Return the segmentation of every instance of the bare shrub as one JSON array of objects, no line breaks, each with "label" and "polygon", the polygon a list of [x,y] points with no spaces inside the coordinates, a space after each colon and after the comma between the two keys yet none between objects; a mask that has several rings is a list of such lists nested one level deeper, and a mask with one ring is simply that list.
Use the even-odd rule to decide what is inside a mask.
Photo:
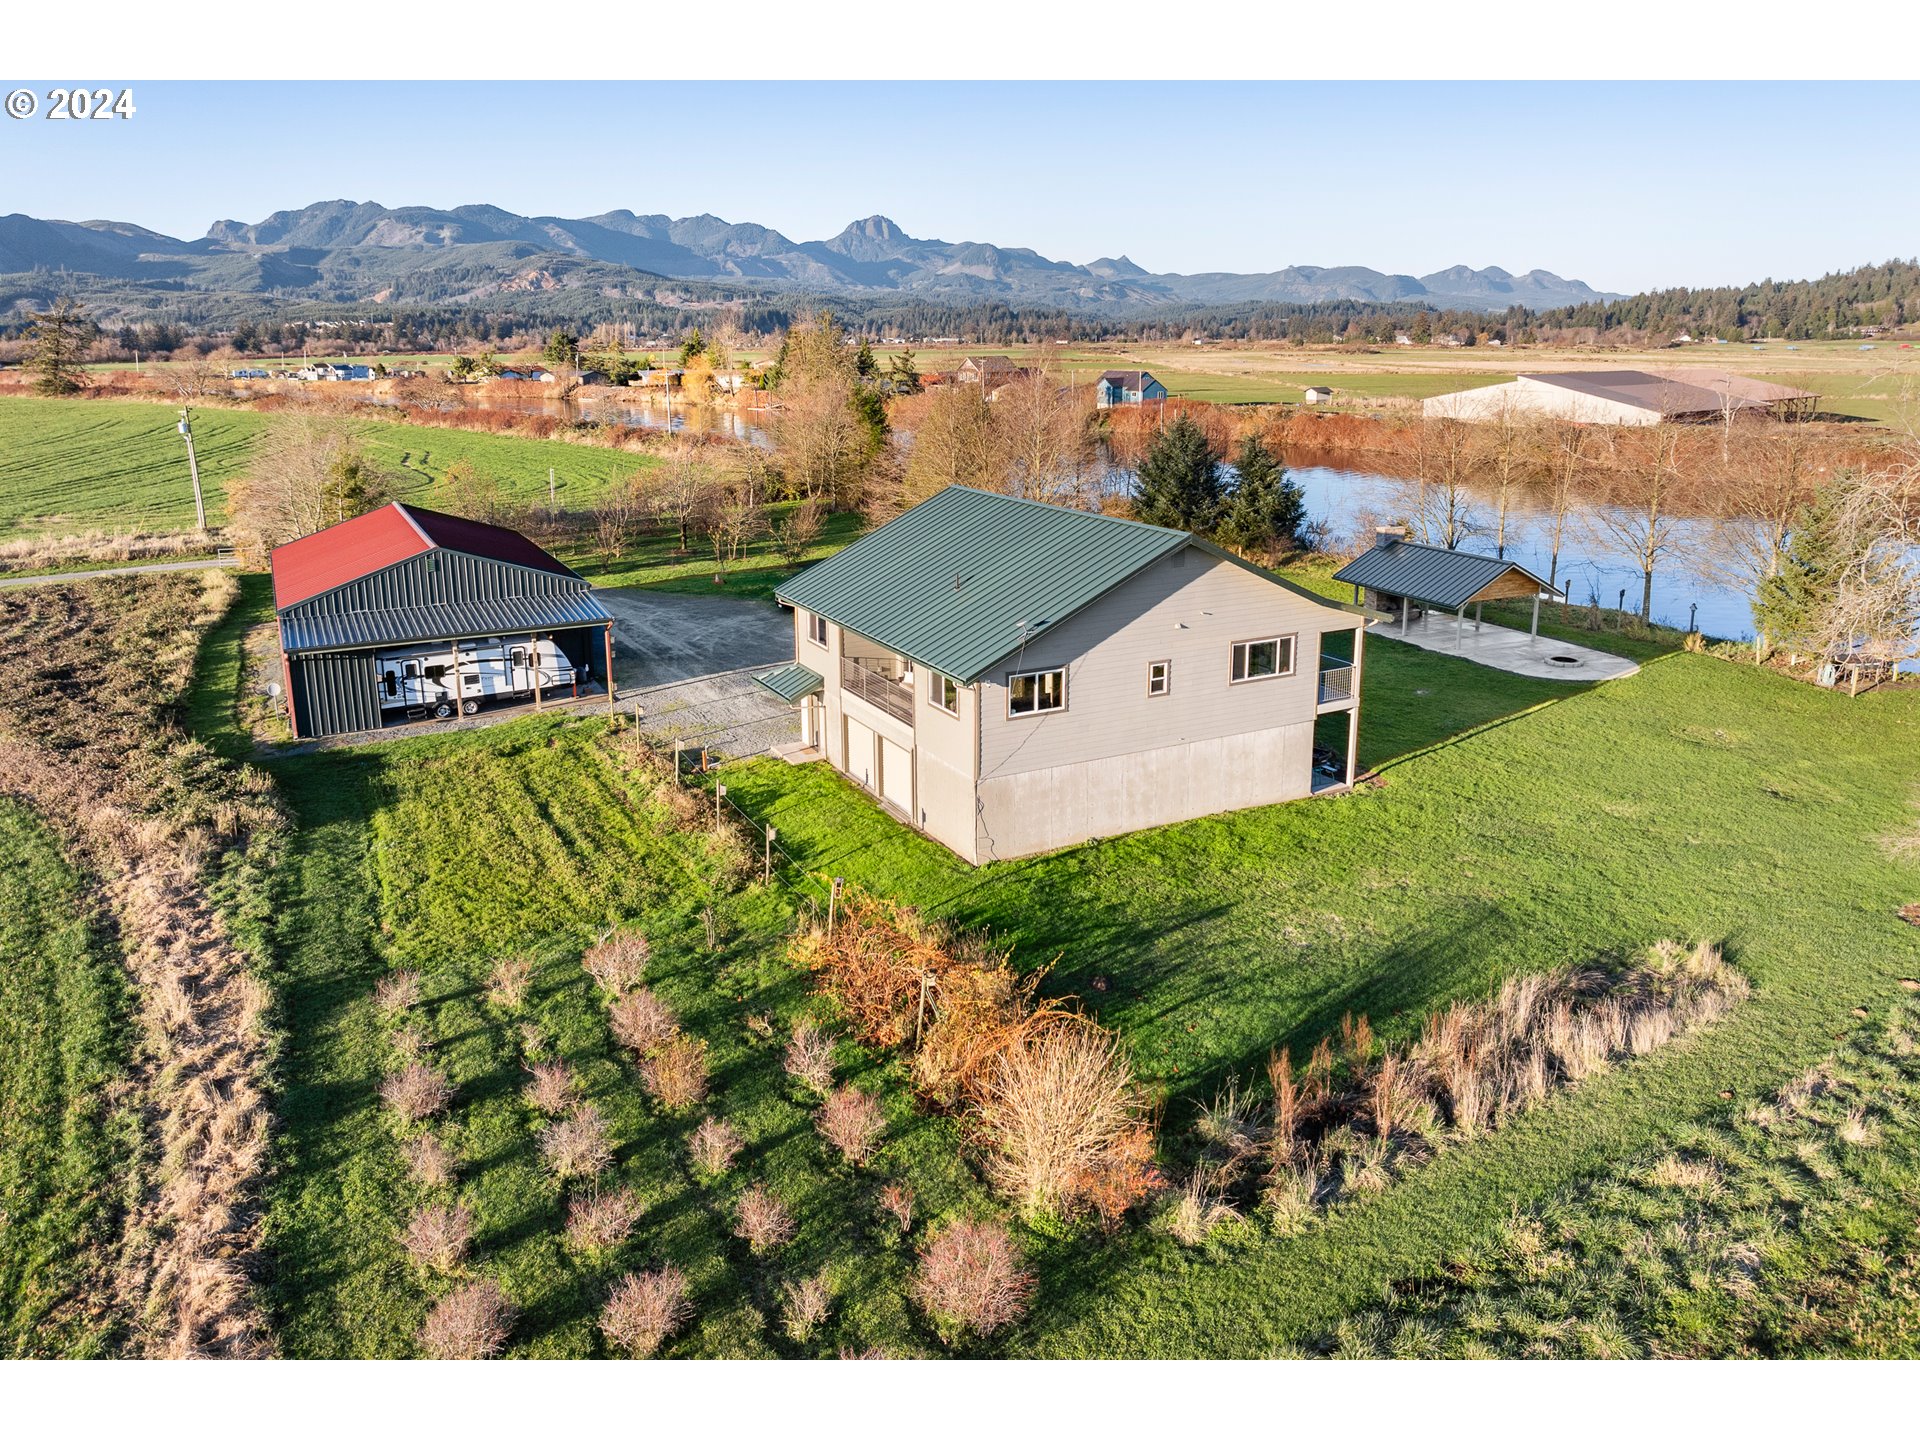
[{"label": "bare shrub", "polygon": [[470,1250],[473,1229],[471,1211],[464,1205],[432,1206],[415,1213],[402,1238],[402,1247],[416,1263],[432,1271],[449,1272],[462,1263]]},{"label": "bare shrub", "polygon": [[582,966],[602,991],[616,997],[641,985],[650,957],[650,943],[645,935],[637,931],[608,931],[582,958]]},{"label": "bare shrub", "polygon": [[418,1183],[427,1187],[438,1187],[450,1184],[455,1177],[455,1165],[451,1154],[440,1138],[430,1133],[425,1133],[416,1137],[409,1145],[407,1152],[411,1177]]},{"label": "bare shrub", "polygon": [[635,1196],[628,1190],[614,1190],[590,1195],[577,1195],[570,1202],[565,1234],[566,1243],[573,1250],[587,1254],[602,1254],[624,1243],[637,1225],[643,1213],[643,1207]]},{"label": "bare shrub", "polygon": [[966,1332],[985,1337],[1018,1320],[1024,1313],[1036,1281],[1023,1265],[1007,1229],[998,1223],[961,1220],[948,1225],[923,1249],[913,1289],[914,1297],[943,1331],[943,1338]]},{"label": "bare shrub", "polygon": [[803,1017],[795,1022],[783,1061],[785,1072],[819,1095],[825,1095],[832,1089],[834,1082],[833,1051],[835,1042],[813,1020]]},{"label": "bare shrub", "polygon": [[669,1004],[650,990],[643,988],[623,996],[612,1005],[609,1014],[610,1025],[618,1042],[642,1057],[679,1031],[677,1017]]},{"label": "bare shrub", "polygon": [[532,963],[525,958],[502,959],[491,968],[486,989],[488,1001],[499,1007],[511,1011],[520,1009],[527,999],[532,979]]},{"label": "bare shrub", "polygon": [[529,1103],[542,1114],[553,1116],[563,1114],[572,1102],[576,1079],[572,1068],[563,1061],[556,1060],[536,1064],[530,1068],[531,1078],[525,1090]]},{"label": "bare shrub", "polygon": [[662,1345],[692,1317],[693,1311],[687,1295],[687,1281],[680,1270],[669,1264],[657,1270],[632,1273],[617,1282],[601,1313],[600,1328],[610,1348],[634,1358],[647,1358],[657,1354]]},{"label": "bare shrub", "polygon": [[706,1176],[716,1177],[730,1170],[742,1147],[742,1142],[733,1126],[725,1120],[709,1116],[693,1131],[688,1141],[690,1159],[695,1169]]},{"label": "bare shrub", "polygon": [[374,994],[376,1007],[385,1015],[394,1016],[418,1005],[422,997],[422,981],[418,972],[410,969],[393,972],[376,983]]},{"label": "bare shrub", "polygon": [[582,1101],[569,1114],[547,1126],[540,1134],[539,1145],[543,1159],[554,1176],[562,1181],[599,1175],[612,1163],[612,1149],[605,1122],[595,1105]]},{"label": "bare shrub", "polygon": [[763,1254],[786,1243],[795,1232],[795,1224],[785,1205],[763,1186],[755,1185],[744,1191],[736,1202],[734,1234],[747,1242],[751,1251],[756,1254]]},{"label": "bare shrub", "polygon": [[381,1086],[381,1094],[384,1101],[404,1122],[418,1122],[445,1111],[454,1092],[451,1083],[443,1073],[423,1063],[415,1062],[410,1064],[398,1074],[388,1078]]},{"label": "bare shrub", "polygon": [[446,1360],[495,1358],[503,1351],[516,1314],[498,1284],[489,1278],[470,1283],[440,1301],[429,1314],[417,1340],[422,1351],[430,1358]]},{"label": "bare shrub", "polygon": [[902,1184],[888,1184],[881,1192],[878,1203],[882,1211],[894,1219],[903,1234],[911,1230],[916,1197],[912,1187]]},{"label": "bare shrub", "polygon": [[642,1083],[650,1095],[665,1108],[671,1111],[683,1110],[699,1103],[707,1094],[709,1075],[705,1040],[677,1034],[657,1044],[642,1062],[640,1067]]},{"label": "bare shrub", "polygon": [[876,1098],[851,1086],[841,1086],[828,1096],[816,1116],[816,1126],[820,1133],[850,1164],[860,1167],[870,1156],[886,1124],[883,1109]]},{"label": "bare shrub", "polygon": [[806,1343],[827,1319],[831,1305],[831,1288],[826,1274],[822,1272],[805,1279],[785,1284],[782,1289],[782,1328],[789,1338],[800,1344]]},{"label": "bare shrub", "polygon": [[1116,1038],[1091,1022],[1062,1016],[1000,1050],[986,1068],[976,1116],[988,1147],[987,1170],[996,1186],[1030,1211],[1059,1211],[1071,1208],[1079,1197],[1083,1177],[1145,1127],[1146,1105]]}]

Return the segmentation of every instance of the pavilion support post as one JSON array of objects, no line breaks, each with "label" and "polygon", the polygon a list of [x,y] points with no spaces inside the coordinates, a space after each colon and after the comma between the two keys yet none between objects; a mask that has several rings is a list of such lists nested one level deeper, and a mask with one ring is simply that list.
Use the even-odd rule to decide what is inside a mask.
[{"label": "pavilion support post", "polygon": [[1456,611],[1456,650],[1464,654],[1464,620],[1465,604],[1463,601]]},{"label": "pavilion support post", "polygon": [[1349,732],[1346,759],[1346,786],[1351,789],[1357,774],[1357,759],[1363,675],[1363,652],[1366,627],[1364,621],[1355,628],[1353,645],[1352,702],[1349,719]]},{"label": "pavilion support post", "polygon": [[1533,597],[1531,622],[1530,627],[1530,637],[1537,641],[1540,610],[1540,595],[1537,590]]},{"label": "pavilion support post", "polygon": [[1483,602],[1475,600],[1475,627],[1476,633],[1479,633],[1482,627],[1482,614]]},{"label": "pavilion support post", "polygon": [[1408,634],[1409,620],[1412,602],[1410,597],[1402,596],[1400,600],[1400,608],[1401,634],[1403,641]]}]

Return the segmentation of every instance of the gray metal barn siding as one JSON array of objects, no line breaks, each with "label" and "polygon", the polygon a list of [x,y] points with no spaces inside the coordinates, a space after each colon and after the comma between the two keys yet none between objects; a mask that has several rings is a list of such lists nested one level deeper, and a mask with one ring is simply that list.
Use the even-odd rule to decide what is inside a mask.
[{"label": "gray metal barn siding", "polygon": [[[380,639],[362,623],[380,615],[407,611],[436,621],[434,633],[410,636],[415,641],[434,641],[468,636],[521,633],[515,622],[537,612],[542,622],[527,628],[551,635],[573,662],[598,676],[604,668],[603,651],[591,641],[609,619],[582,579],[440,548],[399,562],[280,610],[282,645],[289,653],[290,691],[300,738],[378,730],[382,724],[377,688],[379,682],[372,649],[301,650],[301,642],[327,635],[348,646],[356,634],[366,635],[362,643],[382,646],[407,642],[380,632]],[[553,622],[570,620],[574,629]]]},{"label": "gray metal barn siding", "polygon": [[370,651],[322,653],[291,657],[288,662],[290,688],[297,728],[301,738],[375,730],[382,724],[374,653]]}]

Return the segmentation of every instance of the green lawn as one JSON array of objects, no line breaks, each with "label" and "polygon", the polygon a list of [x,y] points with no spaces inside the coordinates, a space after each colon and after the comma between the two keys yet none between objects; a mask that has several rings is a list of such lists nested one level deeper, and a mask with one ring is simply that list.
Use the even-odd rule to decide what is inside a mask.
[{"label": "green lawn", "polygon": [[[669,1351],[681,1355],[832,1355],[842,1347],[914,1354],[938,1349],[904,1299],[912,1252],[876,1213],[882,1183],[910,1182],[928,1219],[983,1202],[950,1122],[913,1112],[896,1069],[842,1046],[843,1076],[885,1095],[891,1126],[880,1154],[858,1174],[831,1158],[780,1061],[786,1022],[810,1005],[809,989],[784,958],[792,905],[783,892],[734,883],[703,833],[679,827],[648,779],[624,775],[598,724],[533,719],[504,727],[283,761],[274,767],[301,822],[294,856],[283,876],[276,944],[288,1031],[280,1171],[270,1197],[275,1321],[284,1351],[293,1356],[405,1356],[430,1301],[453,1284],[413,1273],[397,1248],[401,1224],[427,1193],[406,1178],[399,1139],[375,1095],[393,1046],[371,1000],[377,979],[400,966],[423,972],[432,1055],[459,1086],[450,1121],[438,1128],[461,1162],[457,1194],[476,1214],[475,1258],[462,1272],[496,1277],[521,1311],[512,1354],[585,1357],[603,1352],[593,1321],[612,1281],[624,1272],[670,1260],[688,1274],[698,1317]],[[646,1099],[577,960],[600,928],[616,922],[642,926],[654,943],[648,982],[708,1046],[715,1083],[706,1111],[730,1119],[748,1145],[732,1177],[702,1184],[689,1169],[683,1142],[700,1114],[668,1115]],[[648,1204],[640,1229],[618,1255],[594,1265],[561,1246],[566,1197],[537,1159],[537,1116],[522,1096],[530,1025],[580,1074],[583,1092],[609,1119],[618,1159],[601,1186],[630,1185]],[[778,1255],[755,1258],[730,1232],[730,1197],[757,1179],[790,1205],[800,1230]],[[786,1337],[778,1323],[780,1285],[825,1270],[837,1296],[828,1325],[804,1344]],[[506,1013],[482,994],[492,962],[517,954],[535,962],[533,994],[522,1012]],[[713,906],[720,949],[707,950],[702,908]],[[756,1014],[775,1022],[771,1038],[747,1026]]]},{"label": "green lawn", "polygon": [[1920,693],[1908,690],[1849,700],[1723,661],[1678,653],[1653,661],[1636,677],[1585,691],[1558,691],[1379,639],[1370,642],[1362,757],[1384,783],[1354,795],[1221,816],[974,871],[885,819],[857,791],[822,768],[756,762],[726,772],[731,797],[777,827],[801,862],[990,931],[1028,965],[1054,961],[1049,987],[1078,995],[1125,1036],[1176,1137],[1227,1076],[1250,1077],[1273,1045],[1301,1054],[1348,1011],[1368,1013],[1387,1041],[1406,1041],[1430,1009],[1491,991],[1504,976],[1617,952],[1664,937],[1717,939],[1755,983],[1756,996],[1732,1021],[1576,1090],[1493,1137],[1447,1152],[1376,1200],[1336,1214],[1303,1237],[1185,1250],[1162,1238],[1137,1238],[1091,1259],[1063,1247],[1049,1256],[1049,1297],[1021,1345],[1038,1354],[1259,1354],[1318,1332],[1395,1281],[1426,1274],[1509,1212],[1721,1108],[1720,1091],[1757,1091],[1817,1058],[1854,1006],[1884,1004],[1899,976],[1920,973],[1920,933],[1893,913],[1920,893],[1920,870],[1889,863],[1878,838],[1916,825],[1911,799],[1920,780]]},{"label": "green lawn", "polygon": [[67,864],[53,836],[28,811],[8,799],[0,804],[0,1010],[0,1357],[106,1354],[118,1325],[106,1283],[117,1212],[134,1158],[128,1118],[117,1113],[113,1084],[124,1068],[129,1038],[125,1026],[126,986],[116,954],[97,927],[83,878]]}]

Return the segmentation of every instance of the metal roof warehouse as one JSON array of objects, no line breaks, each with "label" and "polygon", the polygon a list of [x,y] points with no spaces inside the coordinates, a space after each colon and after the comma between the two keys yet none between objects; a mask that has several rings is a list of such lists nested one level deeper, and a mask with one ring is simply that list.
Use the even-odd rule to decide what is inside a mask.
[{"label": "metal roof warehouse", "polygon": [[390,719],[476,711],[481,698],[540,698],[557,684],[578,691],[580,680],[611,676],[611,618],[580,576],[517,531],[396,502],[274,548],[271,563],[289,716],[297,739],[378,729]]}]

